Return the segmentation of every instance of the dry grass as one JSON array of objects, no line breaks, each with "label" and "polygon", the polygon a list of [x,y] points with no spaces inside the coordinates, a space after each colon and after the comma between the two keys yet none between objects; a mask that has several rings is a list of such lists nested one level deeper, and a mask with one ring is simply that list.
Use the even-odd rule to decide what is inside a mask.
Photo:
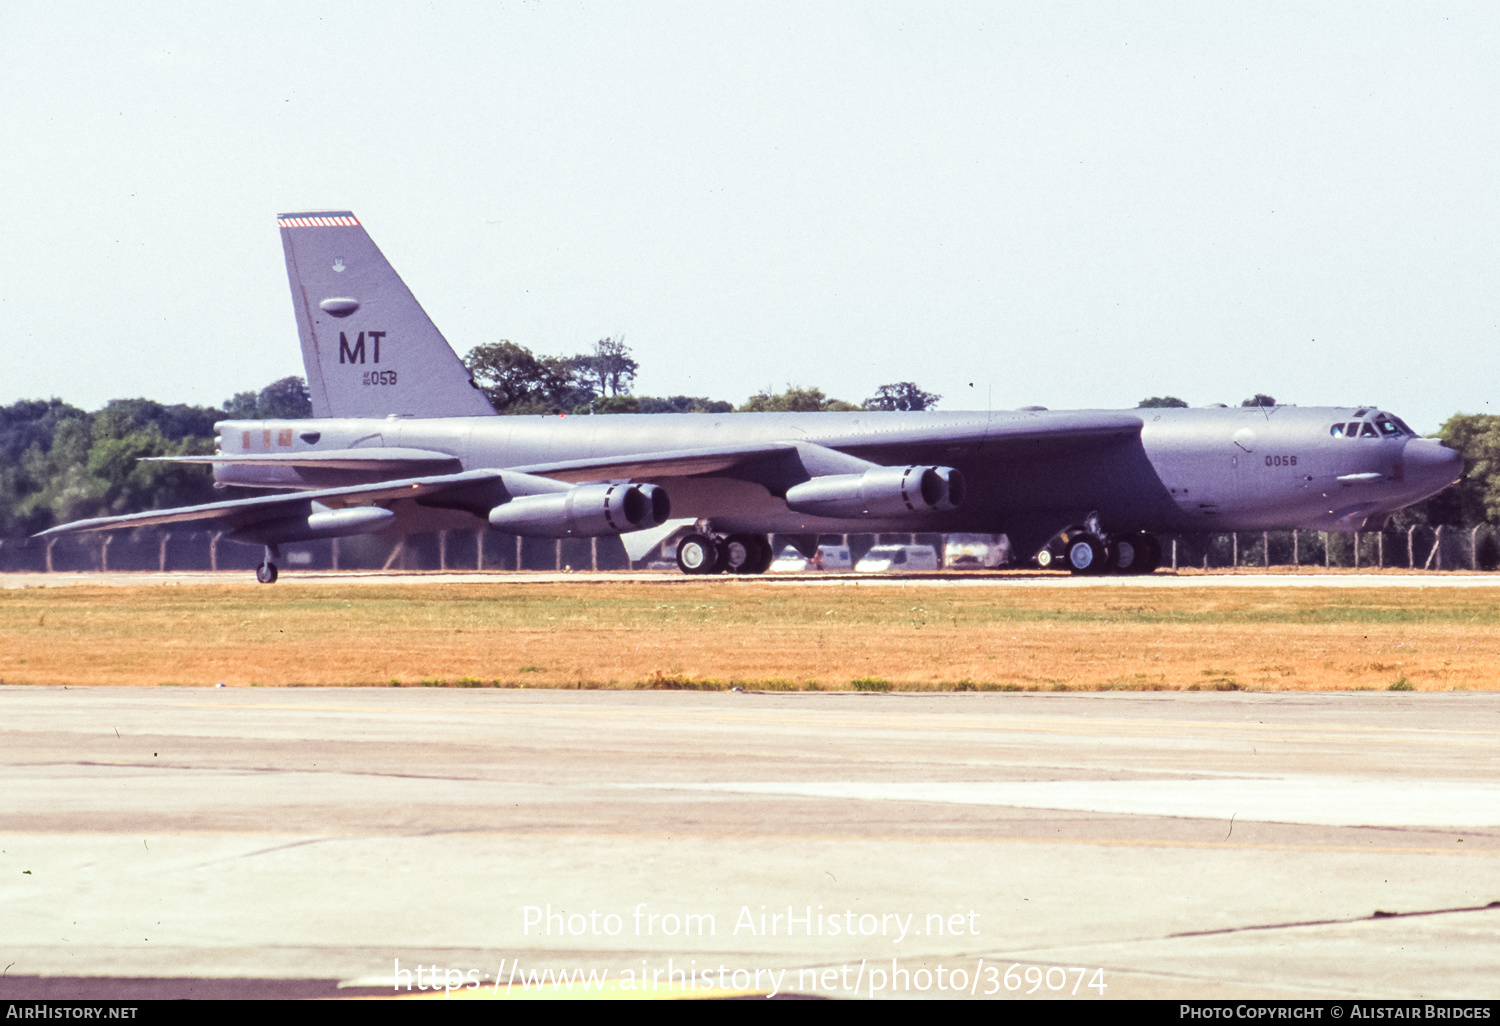
[{"label": "dry grass", "polygon": [[1500,688],[1500,611],[1486,594],[1458,589],[1215,588],[1150,590],[1013,588],[801,588],[732,581],[496,585],[81,587],[0,592],[0,678],[5,683],[72,684],[448,685],[554,687],[728,687],[795,689],[1279,690]]}]

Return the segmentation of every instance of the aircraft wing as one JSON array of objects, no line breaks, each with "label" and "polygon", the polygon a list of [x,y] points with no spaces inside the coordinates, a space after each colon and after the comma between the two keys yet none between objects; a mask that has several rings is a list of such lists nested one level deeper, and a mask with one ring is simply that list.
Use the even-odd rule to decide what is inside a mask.
[{"label": "aircraft wing", "polygon": [[194,521],[218,522],[229,528],[240,528],[266,520],[278,519],[307,508],[311,501],[334,507],[367,504],[396,499],[461,500],[466,492],[486,493],[476,497],[483,501],[495,488],[503,488],[504,471],[479,470],[446,475],[419,477],[370,484],[239,499],[193,506],[77,521],[40,532],[35,537],[49,537],[72,533],[121,529]]},{"label": "aircraft wing", "polygon": [[516,471],[571,482],[618,479],[721,475],[762,483],[775,494],[784,494],[786,487],[825,474],[861,473],[875,466],[908,463],[942,464],[980,451],[992,458],[1015,461],[1052,458],[1109,444],[1115,440],[1138,436],[1144,424],[1139,415],[1107,412],[1060,413],[1019,411],[977,416],[968,422],[908,423],[876,435],[868,433],[789,439],[767,443],[632,454],[514,467]]},{"label": "aircraft wing", "polygon": [[971,420],[928,426],[917,420],[874,434],[868,433],[816,438],[817,443],[879,464],[918,463],[941,463],[977,452],[1008,462],[1050,458],[1089,449],[1095,449],[1114,440],[1138,436],[1144,423],[1138,414],[1107,411],[1060,412],[1044,411],[997,411],[987,415],[975,415]]}]

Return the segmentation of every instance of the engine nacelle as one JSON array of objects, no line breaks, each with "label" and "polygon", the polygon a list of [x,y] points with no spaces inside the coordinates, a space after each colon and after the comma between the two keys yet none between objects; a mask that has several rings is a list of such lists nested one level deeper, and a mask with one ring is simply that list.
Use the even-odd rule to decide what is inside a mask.
[{"label": "engine nacelle", "polygon": [[877,518],[899,518],[954,509],[963,501],[967,489],[963,475],[955,468],[928,466],[874,468],[862,474],[827,475],[793,486],[786,493],[787,506],[794,511],[834,518],[860,517]]},{"label": "engine nacelle", "polygon": [[546,537],[592,537],[624,533],[658,526],[670,518],[670,501],[664,488],[649,484],[582,484],[561,492],[520,496],[492,509],[487,517],[492,527],[510,534]]}]

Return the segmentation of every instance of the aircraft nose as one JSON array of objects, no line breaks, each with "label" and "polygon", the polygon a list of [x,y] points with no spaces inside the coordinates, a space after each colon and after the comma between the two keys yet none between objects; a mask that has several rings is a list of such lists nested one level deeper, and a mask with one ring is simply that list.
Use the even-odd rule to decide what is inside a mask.
[{"label": "aircraft nose", "polygon": [[1430,439],[1413,439],[1406,444],[1403,455],[1404,471],[1407,482],[1419,488],[1423,496],[1434,494],[1461,478],[1463,471],[1463,460],[1458,452]]}]

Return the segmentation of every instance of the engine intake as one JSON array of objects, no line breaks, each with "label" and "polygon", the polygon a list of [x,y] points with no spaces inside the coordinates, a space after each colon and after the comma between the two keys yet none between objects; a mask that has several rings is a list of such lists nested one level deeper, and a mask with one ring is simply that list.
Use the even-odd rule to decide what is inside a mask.
[{"label": "engine intake", "polygon": [[954,509],[962,503],[966,490],[965,478],[958,470],[947,466],[876,467],[862,474],[825,475],[794,486],[787,491],[786,505],[794,511],[829,517],[897,518],[934,513]]},{"label": "engine intake", "polygon": [[546,537],[595,537],[656,527],[670,518],[670,501],[664,488],[648,484],[585,484],[575,486],[563,492],[519,496],[491,509],[487,519],[493,528],[512,534]]}]

